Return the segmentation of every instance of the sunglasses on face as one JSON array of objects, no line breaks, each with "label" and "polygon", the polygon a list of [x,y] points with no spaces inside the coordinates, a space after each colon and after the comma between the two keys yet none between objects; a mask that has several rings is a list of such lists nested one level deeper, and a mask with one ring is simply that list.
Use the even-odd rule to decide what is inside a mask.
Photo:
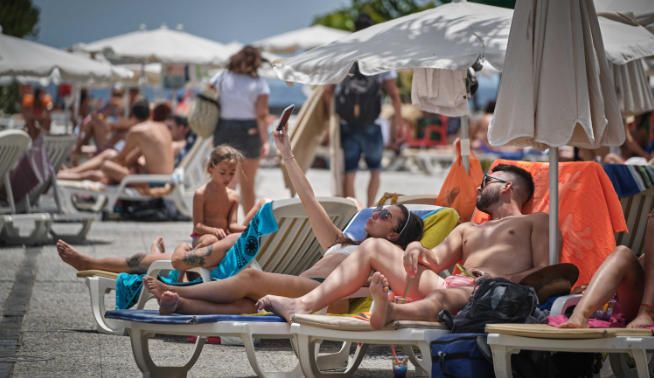
[{"label": "sunglasses on face", "polygon": [[486,174],[485,173],[480,186],[482,190],[483,189],[490,183],[494,181],[496,182],[503,183],[509,183],[509,181],[505,180],[492,176]]},{"label": "sunglasses on face", "polygon": [[373,214],[377,214],[377,217],[383,221],[387,221],[391,219],[392,219],[393,215],[392,214],[388,209],[381,207],[377,207],[373,212]]}]

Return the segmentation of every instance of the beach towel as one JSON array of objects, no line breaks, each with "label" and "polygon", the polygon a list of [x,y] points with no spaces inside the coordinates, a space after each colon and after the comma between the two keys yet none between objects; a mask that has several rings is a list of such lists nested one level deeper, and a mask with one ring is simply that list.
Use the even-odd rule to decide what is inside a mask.
[{"label": "beach towel", "polygon": [[604,164],[604,169],[611,180],[618,195],[621,198],[635,195],[654,186],[654,167],[647,165],[608,164]]},{"label": "beach towel", "polygon": [[455,143],[456,154],[456,158],[450,169],[447,176],[444,181],[436,200],[436,205],[454,208],[459,214],[460,220],[464,222],[468,221],[472,215],[475,208],[476,200],[476,188],[480,185],[483,175],[481,165],[474,153],[470,150],[469,161],[469,173],[464,169],[461,153],[461,144],[458,139]]},{"label": "beach towel", "polygon": [[448,70],[425,68],[414,68],[413,74],[411,97],[413,105],[418,106],[421,110],[453,117],[464,116],[468,115],[468,99],[466,85],[467,70]]},{"label": "beach towel", "polygon": [[[620,201],[612,184],[601,165],[593,162],[565,162],[559,164],[559,225],[563,242],[560,261],[575,264],[579,269],[579,277],[575,285],[587,284],[604,259],[616,248],[615,233],[627,231],[627,227]],[[523,208],[525,213],[549,212],[548,163],[496,160],[491,167],[501,164],[512,164],[525,169],[532,174],[535,184],[534,198]],[[477,224],[489,220],[489,215],[476,210],[471,220]]]},{"label": "beach towel", "polygon": [[[213,280],[218,280],[230,277],[238,273],[250,263],[256,256],[259,250],[260,237],[278,231],[278,225],[273,213],[272,202],[268,202],[260,209],[236,242],[227,252],[217,267],[211,270],[210,275]],[[143,275],[137,274],[121,273],[116,280],[116,309],[126,309],[134,305],[137,301],[141,291],[143,282]],[[178,270],[173,270],[166,276],[158,277],[165,283],[173,285],[190,285],[202,282],[199,278],[190,282],[180,283]]]}]

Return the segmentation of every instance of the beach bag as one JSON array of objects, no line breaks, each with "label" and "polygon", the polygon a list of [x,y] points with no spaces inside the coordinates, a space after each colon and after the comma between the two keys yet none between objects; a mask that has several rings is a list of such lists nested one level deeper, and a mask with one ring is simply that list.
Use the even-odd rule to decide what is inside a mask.
[{"label": "beach bag", "polygon": [[479,161],[471,150],[469,157],[469,173],[464,169],[461,153],[461,145],[460,140],[455,141],[456,158],[450,169],[443,183],[435,203],[436,205],[454,208],[459,213],[460,221],[465,222],[469,221],[476,206],[477,188],[480,184],[483,177],[483,172]]},{"label": "beach bag", "polygon": [[208,88],[202,92],[197,94],[195,100],[190,108],[188,118],[189,127],[199,136],[202,138],[207,138],[213,135],[214,130],[220,118],[220,106],[218,98],[219,96],[217,89]]},{"label": "beach bag", "polygon": [[342,82],[337,86],[335,94],[335,110],[339,117],[351,127],[356,128],[364,128],[375,123],[381,112],[381,86],[377,76],[366,76],[361,73],[358,68],[358,64],[355,62],[350,72]]},{"label": "beach bag", "polygon": [[34,190],[48,183],[53,174],[53,170],[49,161],[42,137],[38,137],[33,142],[30,148],[26,151],[10,174],[10,179],[14,201],[18,206]]},{"label": "beach bag", "polygon": [[455,377],[460,378],[481,378],[494,377],[493,367],[491,362],[485,333],[453,333],[441,337],[435,340],[431,343],[432,365],[432,378],[438,378]]},{"label": "beach bag", "polygon": [[484,332],[486,324],[503,323],[545,323],[546,315],[537,308],[538,298],[535,290],[531,287],[514,283],[502,278],[480,279],[468,303],[454,316],[447,310],[442,310],[439,314],[439,319],[453,332],[459,333],[472,332]]}]

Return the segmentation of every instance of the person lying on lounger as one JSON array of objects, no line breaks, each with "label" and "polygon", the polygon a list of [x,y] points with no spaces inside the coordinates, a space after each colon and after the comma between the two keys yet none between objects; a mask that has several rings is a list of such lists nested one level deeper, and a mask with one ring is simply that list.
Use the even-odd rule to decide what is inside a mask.
[{"label": "person lying on lounger", "polygon": [[618,246],[614,252],[608,256],[593,276],[589,285],[584,292],[582,298],[575,308],[570,318],[559,327],[566,328],[578,328],[587,327],[589,317],[615,294],[625,319],[630,322],[626,327],[631,328],[646,327],[654,325],[654,211],[648,214],[643,253],[639,259],[627,246]]},{"label": "person lying on lounger", "polygon": [[[168,314],[174,312],[192,314],[234,314],[255,312],[255,302],[264,295],[271,294],[293,297],[303,295],[318,286],[320,279],[326,277],[352,253],[358,249],[359,243],[347,238],[341,230],[333,223],[325,210],[318,201],[310,184],[294,157],[291,150],[286,128],[281,132],[275,132],[274,139],[285,163],[287,173],[303,205],[314,233],[319,243],[326,251],[323,257],[310,268],[298,276],[265,272],[249,268],[230,278],[191,286],[169,286],[151,277],[145,277],[145,285],[159,300],[161,314]],[[384,240],[400,250],[406,247],[412,241],[419,240],[422,234],[423,224],[421,218],[410,212],[402,205],[392,205],[385,208],[376,210],[364,226],[369,240],[375,239]]]},{"label": "person lying on lounger", "polygon": [[[290,322],[294,314],[315,312],[335,301],[352,293],[364,284],[372,271],[376,271],[372,277],[370,289],[375,302],[371,316],[371,326],[377,329],[394,320],[416,320],[435,321],[442,308],[455,313],[467,303],[473,290],[475,278],[459,276],[443,279],[437,273],[451,267],[458,261],[463,261],[462,266],[475,277],[502,277],[518,282],[524,277],[548,264],[548,217],[545,213],[522,214],[521,208],[533,196],[534,184],[530,174],[517,166],[497,165],[491,175],[486,175],[478,189],[476,206],[480,210],[490,214],[493,219],[483,224],[463,223],[455,228],[443,242],[431,250],[425,248],[418,242],[411,243],[403,253],[399,247],[381,239],[368,239],[328,276],[322,284],[304,296],[295,299],[271,295],[264,297],[258,302],[258,309],[272,310]],[[406,293],[414,302],[403,304],[390,303],[388,296],[389,287],[396,294]]]},{"label": "person lying on lounger", "polygon": [[[86,270],[101,270],[118,273],[123,272],[137,274],[145,274],[152,262],[159,260],[172,260],[173,266],[182,271],[197,267],[212,268],[218,265],[229,248],[233,246],[243,230],[263,204],[260,200],[247,215],[241,226],[236,223],[236,212],[231,212],[228,219],[223,220],[228,223],[232,232],[226,235],[220,240],[216,238],[195,241],[199,244],[195,247],[188,243],[182,243],[177,246],[173,253],[166,252],[163,237],[157,237],[151,244],[149,253],[137,253],[127,258],[114,256],[108,257],[95,257],[81,253],[75,248],[62,240],[58,240],[56,246],[58,254],[62,260],[79,271]],[[238,205],[238,201],[232,201],[231,207]],[[206,219],[203,224],[207,224]]]}]

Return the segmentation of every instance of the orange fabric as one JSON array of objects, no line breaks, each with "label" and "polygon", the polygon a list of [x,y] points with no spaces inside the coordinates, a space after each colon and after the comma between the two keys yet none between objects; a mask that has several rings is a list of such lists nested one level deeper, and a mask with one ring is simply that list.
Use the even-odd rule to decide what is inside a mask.
[{"label": "orange fabric", "polygon": [[481,182],[483,176],[483,172],[479,161],[471,150],[469,160],[469,173],[466,172],[463,165],[461,153],[460,140],[455,141],[456,154],[456,158],[450,169],[447,176],[444,181],[436,200],[436,205],[453,208],[458,212],[461,222],[465,222],[469,221],[475,208],[477,194],[476,190]]},{"label": "orange fabric", "polygon": [[[615,233],[627,231],[627,227],[620,201],[609,178],[599,164],[592,162],[564,162],[559,164],[559,222],[562,239],[562,249],[559,262],[574,263],[580,270],[576,286],[590,282],[591,277],[605,259],[616,248]],[[539,212],[549,213],[549,182],[548,163],[539,163],[518,161],[496,160],[491,168],[499,164],[510,164],[518,166],[532,173],[535,184],[534,198],[523,209],[526,213]],[[471,220],[477,224],[489,220],[489,215],[477,210]]]}]

